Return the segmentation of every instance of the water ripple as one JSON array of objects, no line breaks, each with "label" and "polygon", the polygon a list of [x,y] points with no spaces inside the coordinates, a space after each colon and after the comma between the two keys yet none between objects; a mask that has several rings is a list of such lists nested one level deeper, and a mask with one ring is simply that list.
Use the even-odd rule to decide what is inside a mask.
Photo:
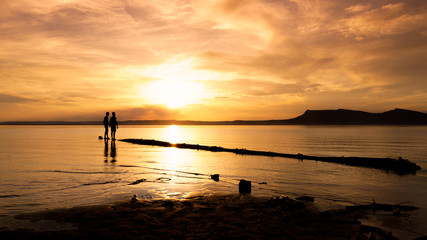
[{"label": "water ripple", "polygon": [[[37,171],[40,172],[50,172],[59,173],[76,174],[103,174],[107,173],[105,171],[93,172],[77,171],[71,171],[55,170],[46,170],[44,171]],[[108,174],[123,174],[120,172],[108,172]]]},{"label": "water ripple", "polygon": [[21,195],[11,194],[13,195],[0,195],[0,198],[11,198],[23,196]]}]

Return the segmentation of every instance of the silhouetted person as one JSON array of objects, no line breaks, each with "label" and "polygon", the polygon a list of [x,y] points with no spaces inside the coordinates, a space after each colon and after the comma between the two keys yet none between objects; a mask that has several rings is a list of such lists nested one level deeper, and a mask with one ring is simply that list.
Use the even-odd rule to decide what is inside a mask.
[{"label": "silhouetted person", "polygon": [[112,140],[115,140],[115,137],[116,129],[118,129],[118,124],[115,116],[115,112],[112,112],[112,117],[110,119],[111,135]]},{"label": "silhouetted person", "polygon": [[109,117],[109,112],[106,112],[106,116],[104,118],[103,123],[105,128],[104,139],[108,139],[108,132],[109,122],[108,115]]}]

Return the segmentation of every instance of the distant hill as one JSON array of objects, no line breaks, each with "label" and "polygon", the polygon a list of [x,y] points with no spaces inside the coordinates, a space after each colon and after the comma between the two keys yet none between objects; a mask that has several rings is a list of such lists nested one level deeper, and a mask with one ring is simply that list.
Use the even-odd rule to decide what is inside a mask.
[{"label": "distant hill", "polygon": [[343,109],[333,110],[308,110],[302,115],[298,117],[283,121],[288,124],[307,125],[427,125],[427,114],[410,110],[398,109],[399,108],[382,113],[373,113]]},{"label": "distant hill", "polygon": [[[396,109],[382,113],[373,113],[343,109],[333,110],[308,110],[303,114],[295,118],[283,120],[270,120],[248,121],[243,120],[227,121],[200,121],[178,120],[138,120],[120,121],[118,125],[427,125],[427,114],[420,112],[395,108]],[[52,121],[12,121],[8,122],[0,122],[0,125],[102,125],[102,121],[88,121],[74,122]]]}]

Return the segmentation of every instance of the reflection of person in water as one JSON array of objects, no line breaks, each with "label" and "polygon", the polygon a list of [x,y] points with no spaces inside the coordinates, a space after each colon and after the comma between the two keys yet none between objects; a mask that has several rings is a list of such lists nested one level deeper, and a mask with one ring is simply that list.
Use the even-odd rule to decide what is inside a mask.
[{"label": "reflection of person in water", "polygon": [[112,142],[111,140],[111,145],[109,145],[109,141],[106,139],[104,139],[104,155],[105,159],[104,162],[107,163],[108,163],[110,157],[111,159],[110,163],[114,163],[117,161],[116,158],[117,155],[116,144],[114,140]]},{"label": "reflection of person in water", "polygon": [[[118,129],[118,125],[117,120],[115,116],[115,112],[112,112],[112,117],[110,119],[111,135],[112,140],[115,140],[115,137],[116,129]],[[108,135],[108,132],[107,133]]]},{"label": "reflection of person in water", "polygon": [[109,117],[109,112],[106,112],[106,116],[104,118],[103,123],[105,128],[104,139],[108,139],[108,132],[109,122],[108,115]]},{"label": "reflection of person in water", "polygon": [[109,150],[108,141],[107,139],[104,139],[104,152],[105,162],[108,162],[108,154]]},{"label": "reflection of person in water", "polygon": [[116,162],[116,146],[115,141],[112,141],[111,144],[111,149],[110,153],[111,161],[112,163]]}]

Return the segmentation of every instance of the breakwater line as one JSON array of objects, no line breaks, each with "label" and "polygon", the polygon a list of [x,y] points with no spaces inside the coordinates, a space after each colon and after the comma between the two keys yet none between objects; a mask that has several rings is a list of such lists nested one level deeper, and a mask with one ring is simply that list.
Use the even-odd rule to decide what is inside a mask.
[{"label": "breakwater line", "polygon": [[305,155],[300,153],[296,154],[278,153],[279,152],[249,150],[242,148],[225,148],[217,146],[208,146],[196,144],[178,143],[173,143],[149,139],[122,139],[118,141],[142,145],[166,147],[173,147],[177,148],[199,150],[215,152],[228,152],[240,155],[248,155],[289,158],[301,160],[310,160],[343,164],[351,166],[365,167],[385,170],[393,172],[400,175],[411,174],[415,174],[417,170],[421,170],[421,167],[414,163],[400,157],[398,159],[386,158],[362,157],[326,157]]}]

